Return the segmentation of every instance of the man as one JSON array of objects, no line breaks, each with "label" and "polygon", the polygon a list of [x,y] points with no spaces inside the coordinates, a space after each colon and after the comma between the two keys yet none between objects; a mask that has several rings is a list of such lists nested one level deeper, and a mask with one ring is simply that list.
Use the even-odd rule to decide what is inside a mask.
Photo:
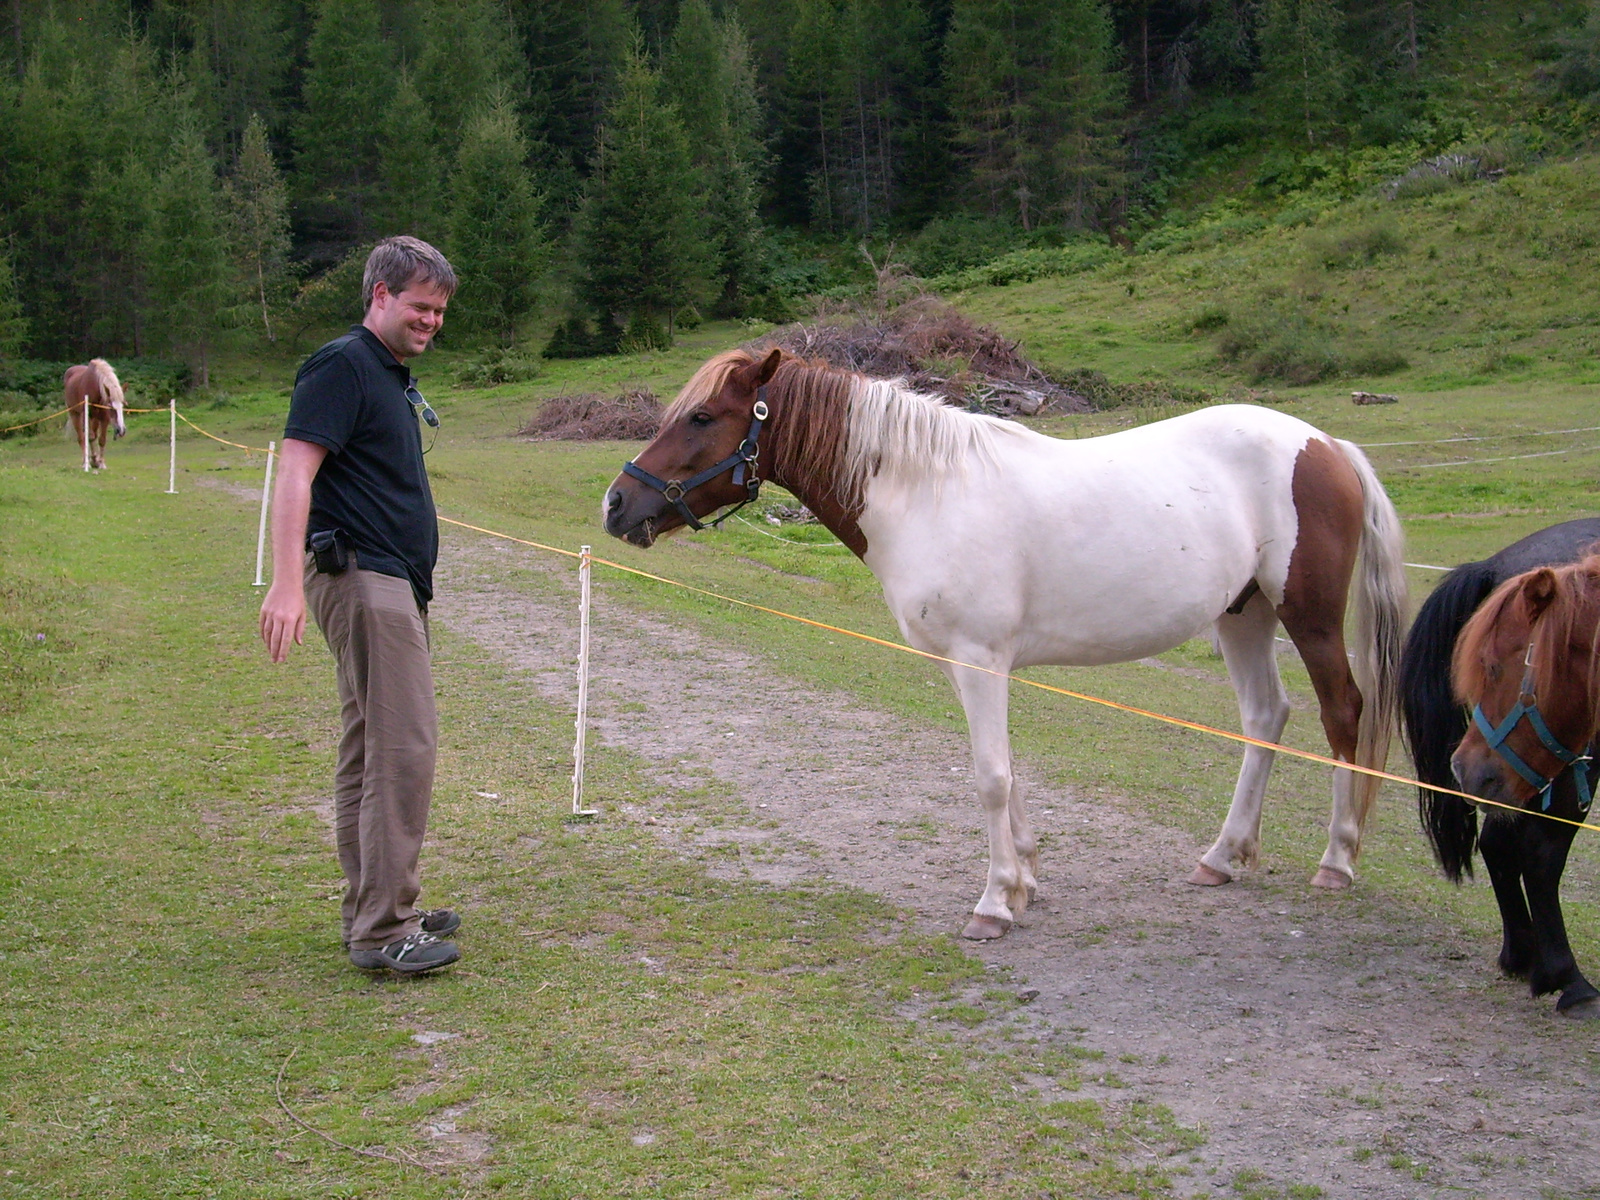
[{"label": "man", "polygon": [[292,643],[302,645],[308,604],[335,658],[343,724],[335,777],[335,839],[347,886],[342,909],[343,938],[354,966],[418,974],[449,965],[461,957],[455,943],[440,939],[460,926],[459,916],[448,910],[418,911],[418,863],[431,797],[438,737],[427,619],[438,540],[436,516],[424,463],[419,416],[437,426],[437,418],[418,392],[404,362],[425,351],[440,327],[457,278],[438,250],[414,237],[393,237],[377,244],[366,263],[363,285],[365,320],[309,357],[298,372],[283,440],[273,506],[273,580],[261,609],[260,632],[273,662],[286,661]]}]

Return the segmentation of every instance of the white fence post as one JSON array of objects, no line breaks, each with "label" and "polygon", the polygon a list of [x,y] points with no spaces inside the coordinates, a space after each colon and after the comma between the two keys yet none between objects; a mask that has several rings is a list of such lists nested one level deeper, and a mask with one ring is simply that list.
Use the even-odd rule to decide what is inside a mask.
[{"label": "white fence post", "polygon": [[169,486],[165,494],[176,494],[175,483],[176,441],[176,422],[175,399],[169,399]]},{"label": "white fence post", "polygon": [[572,815],[576,817],[592,817],[598,815],[598,810],[583,807],[582,800],[584,778],[586,719],[589,672],[589,632],[591,597],[592,552],[590,545],[583,545],[580,550],[579,566],[580,578],[580,640],[578,662],[578,694],[575,727]]},{"label": "white fence post", "polygon": [[83,401],[83,419],[82,423],[83,435],[83,470],[88,473],[91,469],[90,440],[90,396],[85,395]]},{"label": "white fence post", "polygon": [[270,441],[268,450],[260,513],[254,587],[265,586],[262,576],[265,544],[276,441]]}]

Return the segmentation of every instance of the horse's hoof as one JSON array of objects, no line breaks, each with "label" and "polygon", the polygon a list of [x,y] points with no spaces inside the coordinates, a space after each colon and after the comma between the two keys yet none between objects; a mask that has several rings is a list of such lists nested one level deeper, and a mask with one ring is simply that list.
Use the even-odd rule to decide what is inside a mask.
[{"label": "horse's hoof", "polygon": [[1557,1014],[1566,1019],[1586,1021],[1593,1021],[1600,1020],[1600,998],[1591,998],[1573,1004],[1567,1007],[1557,1006]]},{"label": "horse's hoof", "polygon": [[1205,864],[1199,863],[1187,881],[1190,885],[1211,887],[1222,886],[1232,882],[1232,877]]},{"label": "horse's hoof", "polygon": [[1325,866],[1321,866],[1311,880],[1312,886],[1332,891],[1341,891],[1350,888],[1353,883],[1352,877],[1337,869]]},{"label": "horse's hoof", "polygon": [[1012,926],[1012,921],[979,914],[975,914],[969,921],[962,932],[962,937],[971,940],[993,940],[1003,937]]}]

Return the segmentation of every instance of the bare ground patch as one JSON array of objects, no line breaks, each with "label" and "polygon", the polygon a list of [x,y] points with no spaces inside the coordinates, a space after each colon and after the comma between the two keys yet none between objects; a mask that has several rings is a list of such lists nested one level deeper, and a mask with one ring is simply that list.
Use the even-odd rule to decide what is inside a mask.
[{"label": "bare ground patch", "polygon": [[[1035,822],[1046,843],[1039,901],[1005,940],[970,947],[1020,998],[1013,1036],[1104,1053],[1084,1094],[1118,1106],[1137,1099],[1165,1105],[1207,1139],[1193,1155],[1160,1155],[1182,1195],[1281,1195],[1293,1184],[1333,1197],[1600,1197],[1600,1119],[1593,1028],[1558,1021],[1519,984],[1494,977],[1491,945],[1458,945],[1444,930],[1394,918],[1377,894],[1315,895],[1303,879],[1258,875],[1216,892],[1183,884],[1203,846],[1135,812],[1049,786],[1023,761]],[[601,583],[593,618],[592,738],[659,763],[659,790],[626,805],[621,819],[635,820],[724,876],[784,882],[810,877],[875,891],[910,909],[926,927],[957,932],[981,889],[987,856],[965,739],[775,675],[771,664],[666,619],[607,603]],[[575,697],[576,587],[570,571],[521,550],[447,532],[434,617],[529,673],[549,699],[569,706]],[[739,815],[720,824],[700,822],[673,795],[711,779],[737,790]],[[1021,1078],[1020,1105],[1036,1081]]]}]

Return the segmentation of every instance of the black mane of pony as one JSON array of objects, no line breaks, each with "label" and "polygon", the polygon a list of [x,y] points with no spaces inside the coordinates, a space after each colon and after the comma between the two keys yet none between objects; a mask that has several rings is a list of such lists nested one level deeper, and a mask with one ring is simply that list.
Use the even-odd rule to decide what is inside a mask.
[{"label": "black mane of pony", "polygon": [[[1466,714],[1455,701],[1451,687],[1451,658],[1457,637],[1471,615],[1500,582],[1500,575],[1490,561],[1466,563],[1448,573],[1426,600],[1413,623],[1403,652],[1400,677],[1402,729],[1421,782],[1455,789],[1450,758],[1467,731]],[[1418,787],[1418,806],[1422,827],[1447,878],[1459,883],[1463,874],[1472,875],[1472,858],[1477,836],[1477,808],[1457,797]]]}]

